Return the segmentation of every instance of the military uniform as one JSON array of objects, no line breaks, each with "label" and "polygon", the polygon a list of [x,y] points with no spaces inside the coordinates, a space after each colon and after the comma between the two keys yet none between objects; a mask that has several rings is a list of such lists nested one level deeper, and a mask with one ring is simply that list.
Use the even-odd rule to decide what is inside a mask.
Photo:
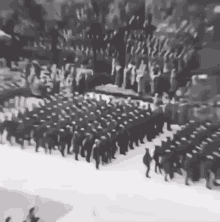
[{"label": "military uniform", "polygon": [[87,155],[86,156],[86,161],[89,162],[90,162],[91,154],[92,154],[92,150],[95,139],[95,135],[91,133],[87,133],[86,136],[86,138],[83,145],[85,150],[86,150]]},{"label": "military uniform", "polygon": [[96,169],[99,169],[100,161],[100,142],[102,142],[98,139],[96,139],[94,144],[93,147],[93,159],[95,160],[96,164]]},{"label": "military uniform", "polygon": [[147,168],[146,175],[147,178],[150,178],[149,174],[150,170],[150,166],[152,159],[151,155],[150,157],[149,149],[146,148],[146,152],[143,158],[143,162]]},{"label": "military uniform", "polygon": [[75,160],[78,160],[78,156],[80,149],[80,141],[81,137],[80,139],[80,133],[78,131],[74,131],[73,138],[73,151],[75,155]]}]

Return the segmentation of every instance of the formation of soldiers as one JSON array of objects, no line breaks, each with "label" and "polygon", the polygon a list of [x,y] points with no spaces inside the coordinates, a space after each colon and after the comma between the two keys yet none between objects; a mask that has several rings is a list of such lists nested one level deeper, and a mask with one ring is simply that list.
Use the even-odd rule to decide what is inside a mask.
[{"label": "formation of soldiers", "polygon": [[220,185],[217,181],[219,178],[218,172],[220,168],[220,127],[218,124],[214,124],[207,120],[208,121],[199,122],[191,121],[184,125],[181,130],[174,134],[173,139],[168,136],[166,141],[162,141],[161,146],[156,146],[152,157],[146,147],[146,152],[143,158],[143,161],[147,168],[146,176],[149,177],[149,175],[152,159],[155,163],[155,173],[160,172],[161,174],[163,169],[165,175],[165,181],[168,181],[168,176],[172,179],[174,178],[174,174],[177,173],[183,176],[183,169],[185,172],[185,184],[189,186],[189,181],[191,178],[192,182],[198,182],[202,178],[206,178],[206,186],[208,189],[212,189],[212,186],[218,186]]},{"label": "formation of soldiers", "polygon": [[87,163],[91,161],[91,154],[96,163],[96,168],[99,169],[100,163],[105,164],[109,163],[116,158],[117,151],[124,156],[130,149],[134,149],[134,143],[137,147],[141,142],[142,144],[145,137],[150,141],[162,132],[163,126],[165,122],[170,123],[162,111],[152,111],[150,107],[141,107],[138,103],[136,104],[130,100],[123,102],[115,102],[111,99],[107,102],[101,96],[97,99],[95,96],[83,95],[74,94],[74,96],[68,97],[60,93],[53,96],[49,99],[45,99],[45,105],[30,111],[26,110],[24,113],[20,113],[10,119],[6,118],[1,124],[1,136],[5,130],[7,133],[6,139],[13,145],[13,139],[24,148],[26,140],[31,144],[33,139],[35,143],[35,151],[38,152],[40,147],[44,148],[46,153],[58,149],[64,158],[66,154],[75,156],[76,161],[80,156],[86,159]]}]

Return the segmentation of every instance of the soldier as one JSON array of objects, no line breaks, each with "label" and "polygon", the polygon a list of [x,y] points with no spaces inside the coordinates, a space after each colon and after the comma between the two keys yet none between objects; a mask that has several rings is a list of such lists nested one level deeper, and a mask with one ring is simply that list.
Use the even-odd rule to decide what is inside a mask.
[{"label": "soldier", "polygon": [[112,161],[112,155],[113,151],[112,142],[112,135],[111,131],[108,131],[106,134],[106,139],[107,137],[106,142],[106,147],[107,159],[108,163]]},{"label": "soldier", "polygon": [[153,153],[153,158],[155,162],[155,173],[157,173],[157,169],[159,168],[159,171],[161,175],[162,173],[162,166],[160,162],[160,157],[164,154],[165,150],[165,148],[164,150],[165,146],[163,147],[164,146],[159,147],[161,146],[155,146],[154,155]]},{"label": "soldier", "polygon": [[126,155],[126,153],[128,150],[128,140],[127,136],[124,131],[125,131],[125,129],[123,125],[121,123],[119,126],[118,136],[117,139],[118,145],[120,148],[120,154],[125,155]]},{"label": "soldier", "polygon": [[60,134],[58,135],[60,135],[59,144],[59,149],[63,157],[66,155],[64,154],[66,146],[67,146],[67,153],[70,154],[71,154],[70,150],[72,141],[72,136],[71,127],[72,126],[68,125],[66,127],[59,130]]},{"label": "soldier", "polygon": [[196,169],[197,169],[197,167],[200,163],[200,159],[197,151],[195,149],[191,151],[186,154],[186,159],[184,165],[186,173],[185,184],[185,185],[189,186],[189,179],[191,176],[191,178],[193,182],[199,180],[198,175],[195,175],[195,173],[198,173]]},{"label": "soldier", "polygon": [[136,115],[134,118],[134,122],[131,127],[130,126],[129,132],[131,136],[131,140],[132,146],[134,142],[136,146],[139,146],[139,136],[137,132],[140,130],[138,130],[138,126],[137,122],[138,118]]},{"label": "soldier", "polygon": [[205,171],[206,183],[206,187],[211,190],[212,189],[211,184],[215,185],[213,186],[218,186],[220,185],[216,180],[218,170],[220,167],[219,160],[220,158],[219,149],[216,151],[212,152],[212,154],[206,156],[206,167]]},{"label": "soldier", "polygon": [[75,154],[75,160],[79,161],[78,160],[78,156],[80,149],[80,132],[79,134],[78,130],[75,130],[73,133],[73,151]]},{"label": "soldier", "polygon": [[17,135],[16,131],[19,125],[23,123],[22,121],[17,121],[7,120],[2,124],[1,135],[2,135],[4,131],[5,128],[7,133],[7,134],[6,138],[8,142],[9,141],[12,146],[12,137],[15,137],[16,139]]},{"label": "soldier", "polygon": [[151,154],[150,156],[149,149],[147,148],[145,148],[146,151],[144,157],[143,158],[143,162],[147,168],[146,175],[147,178],[150,178],[149,174],[150,170],[150,166],[152,159]]},{"label": "soldier", "polygon": [[108,163],[108,156],[106,147],[107,143],[106,145],[107,140],[106,136],[101,136],[100,140],[99,149],[99,154],[101,157],[102,163],[103,165]]},{"label": "soldier", "polygon": [[168,179],[167,178],[169,174],[171,180],[172,178],[173,180],[174,175],[173,168],[173,163],[172,159],[173,155],[173,151],[169,149],[167,149],[166,151],[165,149],[165,154],[162,158],[161,163],[162,168],[164,169],[165,175],[164,179],[167,183]]},{"label": "soldier", "polygon": [[133,137],[131,127],[132,129],[133,123],[133,121],[130,117],[128,120],[128,124],[127,128],[128,138],[129,148],[132,150],[134,150],[134,145],[133,147],[134,142],[134,138]]},{"label": "soldier", "polygon": [[94,142],[95,138],[95,135],[92,133],[86,133],[86,138],[83,145],[85,150],[87,151],[86,160],[86,161],[90,163],[90,159],[91,155]]},{"label": "soldier", "polygon": [[55,149],[56,145],[58,148],[59,143],[58,145],[58,137],[59,131],[57,127],[57,123],[54,123],[52,127],[50,125],[49,129],[50,128],[46,133],[46,136],[45,136],[48,149],[49,149],[50,154],[52,153],[52,149],[55,150],[57,149]]},{"label": "soldier", "polygon": [[[38,150],[40,146],[42,143],[43,139],[46,134],[46,133],[49,128],[47,125],[43,125],[39,127],[38,125],[34,125],[33,127],[34,127],[33,139],[34,138],[36,144],[35,147],[35,152],[38,152]],[[46,148],[45,151],[46,153]]]},{"label": "soldier", "polygon": [[96,139],[93,146],[93,158],[96,162],[96,169],[99,169],[100,161],[100,141],[101,143],[100,139]]},{"label": "soldier", "polygon": [[115,156],[116,153],[118,148],[116,142],[117,144],[117,135],[118,137],[116,130],[114,129],[113,128],[111,132],[111,136],[112,150],[112,159],[116,159]]},{"label": "soldier", "polygon": [[24,142],[26,139],[29,143],[30,146],[31,142],[31,137],[34,130],[34,128],[30,118],[28,117],[26,117],[24,121],[17,126],[16,131],[16,139],[17,137],[16,142],[20,143],[23,149],[24,147]]},{"label": "soldier", "polygon": [[78,142],[81,148],[81,153],[80,151],[81,157],[85,157],[85,150],[83,146],[83,141],[84,141],[86,137],[85,132],[86,134],[85,130],[86,129],[82,127],[79,129],[80,137],[80,138]]}]

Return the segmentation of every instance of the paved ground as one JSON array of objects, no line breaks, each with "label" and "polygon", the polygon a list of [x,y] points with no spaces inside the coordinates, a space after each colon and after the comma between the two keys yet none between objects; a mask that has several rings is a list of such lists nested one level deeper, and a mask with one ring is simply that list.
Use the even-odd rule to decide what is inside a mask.
[{"label": "paved ground", "polygon": [[[143,145],[131,151],[125,156],[120,156],[108,166],[101,166],[99,171],[95,170],[94,161],[90,165],[82,159],[78,162],[74,160],[73,156],[62,158],[58,151],[53,152],[52,156],[44,154],[43,148],[37,155],[34,151],[33,146],[28,146],[26,150],[22,150],[17,146],[2,145],[0,151],[0,186],[4,190],[4,194],[7,198],[7,190],[15,190],[29,194],[24,199],[30,198],[31,201],[20,199],[19,195],[12,193],[10,198],[18,200],[24,212],[31,202],[37,199],[37,195],[43,199],[39,202],[50,201],[50,207],[56,206],[61,210],[55,210],[50,212],[58,211],[61,212],[57,217],[63,215],[70,209],[69,206],[73,207],[70,213],[58,220],[59,222],[82,221],[90,222],[94,221],[101,222],[107,221],[111,222],[115,221],[138,222],[157,221],[162,222],[166,221],[173,222],[200,221],[198,222],[219,221],[220,214],[219,210],[220,198],[220,192],[216,190],[210,191],[206,189],[204,180],[189,187],[184,186],[184,177],[176,175],[173,181],[165,183],[162,175],[158,175],[153,172],[150,173],[152,179],[145,178],[145,168],[142,162],[142,158],[146,147],[150,148],[153,153],[154,144],[160,144],[162,139],[168,136],[172,136],[171,132],[165,131],[165,133],[152,142],[147,142]],[[2,212],[11,212],[11,207],[18,208],[20,206],[12,204],[8,205],[3,204],[0,208],[0,215],[6,215]],[[48,219],[44,222],[52,221],[51,215],[47,215],[42,219]],[[56,204],[56,202],[62,203],[62,206]],[[177,125],[172,130],[177,130]]]},{"label": "paved ground", "polygon": [[[95,170],[94,161],[90,165],[83,160],[75,162],[72,156],[62,158],[58,152],[54,152],[52,156],[44,154],[43,149],[39,154],[34,153],[33,147],[29,147],[25,150],[21,150],[17,147],[1,146],[0,153],[0,187],[12,190],[16,190],[61,202],[66,205],[70,205],[74,208],[68,215],[59,220],[60,222],[81,221],[98,221],[102,222],[107,221],[124,221],[128,222],[139,221],[145,222],[150,221],[157,221],[161,222],[168,221],[172,222],[181,221],[198,221],[202,222],[209,221],[219,221],[219,217],[220,191],[210,191],[206,189],[204,180],[189,187],[184,186],[184,178],[176,175],[173,181],[165,183],[162,175],[157,175],[153,172],[150,173],[152,179],[145,178],[145,168],[142,162],[145,147],[149,147],[153,152],[153,143],[146,142],[146,144],[136,148],[134,151],[130,151],[127,156],[120,156],[108,166],[101,166],[100,171]],[[153,142],[158,143],[166,136],[162,134],[160,138]],[[5,211],[4,203],[0,208],[0,212]],[[171,136],[171,133],[166,131],[167,136]],[[21,201],[21,209],[25,204]],[[16,198],[15,194],[12,198]]]}]

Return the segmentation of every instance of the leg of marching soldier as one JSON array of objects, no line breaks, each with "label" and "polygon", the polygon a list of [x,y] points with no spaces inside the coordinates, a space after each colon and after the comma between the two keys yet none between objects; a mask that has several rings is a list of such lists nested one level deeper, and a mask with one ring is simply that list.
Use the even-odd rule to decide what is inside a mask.
[{"label": "leg of marching soldier", "polygon": [[83,144],[81,147],[81,152],[80,152],[82,157],[85,157],[85,148]]},{"label": "leg of marching soldier", "polygon": [[60,144],[60,151],[62,156],[65,157],[65,153],[66,143],[62,142]]},{"label": "leg of marching soldier", "polygon": [[39,138],[36,138],[36,142],[35,140],[36,143],[35,148],[35,152],[39,152],[38,151],[40,144]]},{"label": "leg of marching soldier", "polygon": [[150,170],[150,163],[145,166],[147,167],[146,176],[148,178],[150,178],[149,174]]},{"label": "leg of marching soldier", "polygon": [[96,163],[95,162],[96,168],[97,169],[99,169],[100,159],[99,153],[98,152],[98,148],[95,147],[93,150],[93,157]]},{"label": "leg of marching soldier", "polygon": [[112,148],[112,159],[115,159],[115,155],[116,153],[118,148],[117,147],[116,143],[114,141]]},{"label": "leg of marching soldier", "polygon": [[101,155],[97,154],[96,161],[96,169],[99,169],[100,161],[100,156]]},{"label": "leg of marching soldier", "polygon": [[67,141],[67,153],[70,154],[71,154],[71,151],[70,151],[72,143],[72,138],[70,136]]},{"label": "leg of marching soldier", "polygon": [[90,163],[90,160],[92,152],[92,146],[90,143],[88,148],[87,146],[87,152],[86,161]]},{"label": "leg of marching soldier", "polygon": [[50,155],[52,154],[53,145],[53,141],[50,139],[52,138],[48,139],[48,143],[47,144]]},{"label": "leg of marching soldier", "polygon": [[73,147],[75,155],[75,160],[79,161],[78,160],[79,151],[80,149],[78,144],[74,144],[74,147]]}]

